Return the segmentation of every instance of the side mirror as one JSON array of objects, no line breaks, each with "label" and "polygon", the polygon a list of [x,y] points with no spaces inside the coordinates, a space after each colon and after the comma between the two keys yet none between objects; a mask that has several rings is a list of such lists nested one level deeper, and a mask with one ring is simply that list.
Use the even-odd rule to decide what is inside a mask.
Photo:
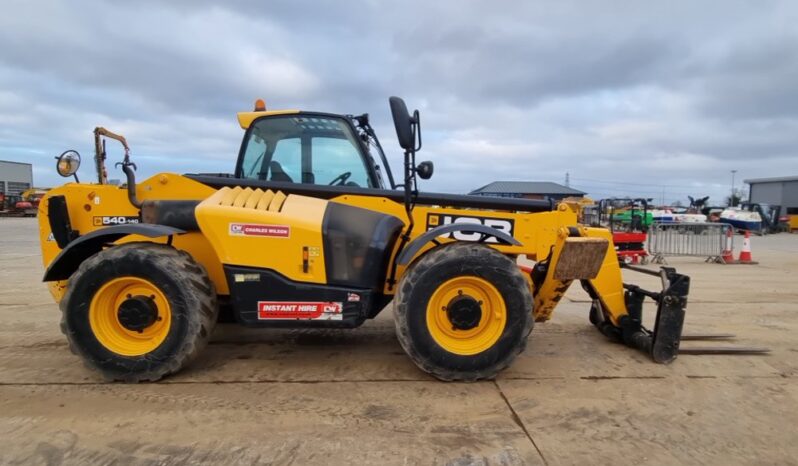
[{"label": "side mirror", "polygon": [[81,160],[80,154],[74,150],[67,150],[57,157],[56,156],[57,162],[56,168],[59,175],[65,177],[76,176]]},{"label": "side mirror", "polygon": [[416,172],[420,178],[426,180],[430,179],[433,174],[434,170],[434,164],[430,161],[424,161],[419,164],[416,168]]},{"label": "side mirror", "polygon": [[415,122],[413,118],[410,116],[405,103],[400,97],[391,96],[389,100],[392,115],[398,140],[401,147],[406,150],[413,150],[415,146],[414,137],[412,127]]}]

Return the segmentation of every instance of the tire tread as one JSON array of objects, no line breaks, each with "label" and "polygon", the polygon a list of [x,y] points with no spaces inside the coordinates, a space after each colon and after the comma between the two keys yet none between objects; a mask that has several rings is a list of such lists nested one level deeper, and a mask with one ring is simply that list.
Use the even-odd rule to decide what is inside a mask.
[{"label": "tire tread", "polygon": [[197,319],[189,319],[189,329],[187,337],[176,353],[166,361],[158,363],[151,363],[147,369],[120,375],[102,368],[101,361],[93,360],[86,352],[80,351],[80,343],[68,328],[67,315],[70,301],[72,297],[72,287],[68,286],[65,294],[59,304],[62,315],[60,326],[62,332],[67,338],[72,353],[81,355],[84,362],[89,368],[99,371],[106,380],[132,383],[149,381],[153,382],[178,371],[193,361],[207,344],[217,319],[218,309],[217,297],[214,286],[205,269],[186,252],[166,245],[148,242],[134,242],[107,248],[84,261],[70,278],[69,282],[76,282],[92,272],[99,264],[109,261],[137,261],[144,267],[157,267],[174,271],[173,277],[185,291],[184,296],[191,302],[186,303],[187,308],[196,310]]},{"label": "tire tread", "polygon": [[[534,326],[532,315],[532,300],[528,284],[515,262],[498,251],[485,245],[465,242],[456,242],[440,246],[429,252],[412,264],[401,279],[394,303],[394,315],[397,338],[410,359],[422,370],[441,380],[448,381],[474,381],[493,378],[512,363],[515,358],[525,350],[528,338]],[[487,262],[500,273],[508,277],[512,286],[522,291],[525,306],[529,311],[524,320],[523,337],[518,339],[505,357],[493,365],[477,371],[452,370],[441,367],[419,352],[410,334],[408,324],[409,298],[413,289],[431,268],[442,263],[462,263],[464,256],[473,260]]]}]

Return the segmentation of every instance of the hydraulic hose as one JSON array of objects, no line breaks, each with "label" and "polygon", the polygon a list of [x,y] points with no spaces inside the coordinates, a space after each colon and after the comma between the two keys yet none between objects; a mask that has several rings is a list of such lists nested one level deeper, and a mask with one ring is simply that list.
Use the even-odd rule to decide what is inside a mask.
[{"label": "hydraulic hose", "polygon": [[126,175],[128,198],[130,203],[137,208],[141,209],[142,202],[137,199],[136,190],[136,185],[135,174],[132,163],[122,163],[122,169]]}]

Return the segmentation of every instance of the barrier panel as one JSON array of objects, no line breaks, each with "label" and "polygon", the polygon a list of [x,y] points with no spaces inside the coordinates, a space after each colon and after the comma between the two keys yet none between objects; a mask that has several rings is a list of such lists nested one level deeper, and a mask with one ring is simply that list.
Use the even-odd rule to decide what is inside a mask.
[{"label": "barrier panel", "polygon": [[733,241],[733,235],[728,234],[732,227],[731,225],[719,223],[664,223],[654,222],[648,232],[648,251],[654,263],[663,264],[666,256],[683,256],[706,257],[706,262],[725,263],[723,256],[725,250],[732,250],[734,244],[726,244]]}]

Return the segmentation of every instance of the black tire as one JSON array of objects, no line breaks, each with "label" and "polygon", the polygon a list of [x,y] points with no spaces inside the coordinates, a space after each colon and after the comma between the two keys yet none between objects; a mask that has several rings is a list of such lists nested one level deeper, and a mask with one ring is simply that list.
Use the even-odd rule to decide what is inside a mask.
[{"label": "black tire", "polygon": [[[128,382],[155,381],[176,372],[193,360],[206,345],[217,319],[218,308],[215,290],[204,268],[187,253],[166,245],[145,242],[124,244],[106,249],[85,260],[69,280],[66,293],[60,303],[62,313],[61,330],[67,337],[72,351],[82,357],[87,366],[100,372],[107,380]],[[89,310],[94,294],[105,284],[114,278],[131,276],[145,279],[158,287],[169,303],[171,310],[171,323],[164,341],[152,351],[140,356],[123,356],[107,349],[96,337],[89,321]]]},{"label": "black tire", "polygon": [[[419,368],[439,379],[447,381],[472,381],[491,378],[508,366],[526,347],[527,339],[534,325],[532,313],[532,299],[528,283],[516,263],[496,250],[485,245],[470,243],[451,243],[432,250],[411,265],[402,278],[396,296],[394,309],[397,337],[404,350]],[[427,304],[437,288],[447,281],[460,276],[476,276],[492,284],[500,293],[506,309],[506,325],[495,343],[484,351],[471,355],[456,354],[445,349],[436,342],[427,326]]]}]

